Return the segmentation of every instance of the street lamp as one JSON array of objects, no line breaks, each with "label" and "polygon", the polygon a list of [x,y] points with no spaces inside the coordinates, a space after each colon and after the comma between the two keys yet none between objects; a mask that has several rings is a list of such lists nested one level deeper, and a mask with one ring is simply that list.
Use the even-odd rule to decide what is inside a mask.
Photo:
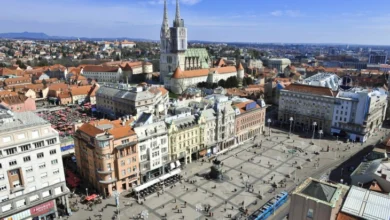
[{"label": "street lamp", "polygon": [[88,197],[88,188],[86,188],[86,194]]},{"label": "street lamp", "polygon": [[292,126],[293,118],[293,117],[290,117],[289,122],[290,120],[290,125],[289,136],[288,136],[290,139]]},{"label": "street lamp", "polygon": [[268,122],[269,132],[269,136],[271,136],[271,131],[270,127],[271,119],[270,118],[266,121]]},{"label": "street lamp", "polygon": [[[323,130],[321,130],[323,129],[319,130],[318,134],[319,132],[319,141],[321,141],[321,138],[323,134]],[[319,144],[320,144],[320,143],[319,142]]]},{"label": "street lamp", "polygon": [[316,125],[317,127],[317,122],[313,122],[312,126],[313,124],[313,131],[312,140],[312,144],[314,144],[314,140],[315,130]]}]

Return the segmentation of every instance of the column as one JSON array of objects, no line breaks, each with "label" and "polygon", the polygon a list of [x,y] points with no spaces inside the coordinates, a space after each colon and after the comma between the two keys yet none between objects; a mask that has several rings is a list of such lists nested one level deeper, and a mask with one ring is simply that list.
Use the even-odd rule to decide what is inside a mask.
[{"label": "column", "polygon": [[54,205],[54,210],[56,219],[57,218],[59,217],[57,208],[56,199],[53,199]]}]

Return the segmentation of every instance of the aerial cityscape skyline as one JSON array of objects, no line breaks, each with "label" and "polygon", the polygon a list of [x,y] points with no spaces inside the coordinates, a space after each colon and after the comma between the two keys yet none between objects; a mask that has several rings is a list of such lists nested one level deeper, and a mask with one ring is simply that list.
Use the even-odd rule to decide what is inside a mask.
[{"label": "aerial cityscape skyline", "polygon": [[[382,45],[390,45],[390,41],[382,36],[390,33],[390,29],[386,24],[390,20],[390,16],[385,9],[390,3],[385,1],[354,1],[354,4],[332,0],[318,7],[310,1],[304,0],[297,1],[292,4],[287,1],[267,2],[247,0],[240,4],[228,0],[221,4],[217,1],[197,0],[183,0],[181,9],[186,20],[186,26],[190,28],[189,34],[189,40],[236,42],[287,43],[332,43]],[[5,10],[0,16],[0,23],[1,32],[43,32],[49,35],[60,36],[115,38],[125,37],[158,40],[158,33],[161,23],[162,12],[161,8],[163,1],[159,0],[144,1],[138,0],[129,2],[118,0],[108,2],[83,0],[84,1],[62,1],[50,2],[43,0],[33,2],[23,0],[19,1],[9,1],[2,3],[9,8],[30,8],[22,13],[17,10]],[[173,20],[174,8],[172,1],[168,1],[169,20]]]}]

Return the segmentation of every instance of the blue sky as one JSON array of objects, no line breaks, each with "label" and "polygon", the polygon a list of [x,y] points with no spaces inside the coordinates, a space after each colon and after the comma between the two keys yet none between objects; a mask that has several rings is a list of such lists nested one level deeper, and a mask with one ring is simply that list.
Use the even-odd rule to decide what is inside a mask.
[{"label": "blue sky", "polygon": [[[196,40],[249,42],[298,43],[337,43],[390,45],[390,0],[384,0],[242,0],[181,0],[181,13],[187,27],[190,40]],[[0,32],[43,32],[50,35],[65,36],[100,37],[130,37],[137,38],[158,39],[163,13],[163,0],[19,0],[0,0],[0,4],[3,10],[0,14]],[[174,18],[175,6],[173,0],[168,0],[170,24]]]}]

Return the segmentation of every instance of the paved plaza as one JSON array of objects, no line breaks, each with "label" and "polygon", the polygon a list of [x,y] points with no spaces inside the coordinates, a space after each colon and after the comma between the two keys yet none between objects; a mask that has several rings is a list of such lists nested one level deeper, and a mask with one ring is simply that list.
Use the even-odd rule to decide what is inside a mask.
[{"label": "paved plaza", "polygon": [[[148,213],[146,219],[208,219],[212,220],[221,219],[229,219],[228,216],[239,216],[241,207],[248,209],[250,214],[256,210],[281,191],[290,191],[300,182],[309,176],[324,177],[327,172],[343,160],[366,146],[375,142],[384,135],[385,129],[373,137],[365,145],[337,142],[333,140],[321,140],[315,139],[312,145],[310,139],[294,135],[289,139],[287,133],[283,131],[273,132],[271,136],[260,136],[254,143],[251,141],[219,155],[218,159],[223,162],[224,181],[219,183],[194,174],[208,172],[213,163],[207,162],[203,163],[199,161],[188,164],[182,172],[184,180],[196,180],[193,184],[186,181],[177,184],[172,188],[166,188],[164,193],[160,195],[154,194],[147,197],[143,205],[138,204],[134,198],[128,197],[124,192],[120,197],[120,219],[138,219],[141,213]],[[73,220],[88,219],[100,219],[98,215],[103,206],[102,219],[113,219],[116,214],[116,210],[114,198],[104,200],[91,211],[86,210],[86,205],[79,204],[80,210],[68,218]],[[211,206],[212,216],[197,208]],[[253,190],[248,191],[246,185],[253,185]],[[324,151],[329,144],[331,149],[328,153]],[[277,184],[278,187],[274,191],[271,184]],[[282,184],[278,183],[282,180],[287,180]],[[319,151],[319,155],[313,153]],[[258,147],[253,146],[257,143]]]}]

